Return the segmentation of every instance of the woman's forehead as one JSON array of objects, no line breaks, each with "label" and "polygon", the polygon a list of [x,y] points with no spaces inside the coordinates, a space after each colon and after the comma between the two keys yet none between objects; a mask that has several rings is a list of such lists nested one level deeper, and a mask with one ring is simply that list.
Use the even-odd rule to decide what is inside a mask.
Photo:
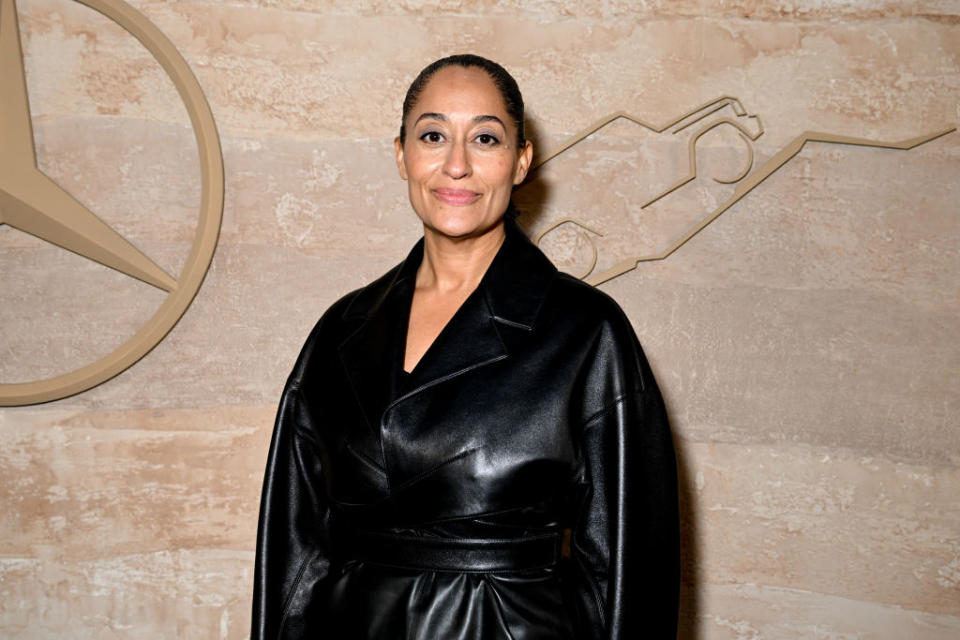
[{"label": "woman's forehead", "polygon": [[449,116],[462,115],[472,118],[479,115],[492,115],[504,119],[507,115],[506,105],[498,87],[491,77],[482,68],[451,66],[438,70],[428,81],[409,114],[416,120],[422,113],[439,113]]}]

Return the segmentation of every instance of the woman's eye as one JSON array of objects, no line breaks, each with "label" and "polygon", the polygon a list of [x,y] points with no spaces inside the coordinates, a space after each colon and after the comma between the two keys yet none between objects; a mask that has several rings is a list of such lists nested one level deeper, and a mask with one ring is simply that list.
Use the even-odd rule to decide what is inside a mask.
[{"label": "woman's eye", "polygon": [[428,131],[420,136],[421,140],[430,143],[438,143],[443,141],[443,136],[439,132],[433,131]]},{"label": "woman's eye", "polygon": [[490,134],[483,133],[485,134],[479,134],[476,139],[478,143],[484,146],[491,146],[495,145],[500,142],[496,137]]}]

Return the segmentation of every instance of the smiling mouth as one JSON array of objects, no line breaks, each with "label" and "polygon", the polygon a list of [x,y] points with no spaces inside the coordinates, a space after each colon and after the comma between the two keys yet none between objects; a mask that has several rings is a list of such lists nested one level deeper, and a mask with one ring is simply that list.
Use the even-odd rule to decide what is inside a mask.
[{"label": "smiling mouth", "polygon": [[480,198],[480,194],[470,190],[443,188],[433,189],[434,195],[440,200],[446,204],[454,206],[465,206],[471,204]]}]

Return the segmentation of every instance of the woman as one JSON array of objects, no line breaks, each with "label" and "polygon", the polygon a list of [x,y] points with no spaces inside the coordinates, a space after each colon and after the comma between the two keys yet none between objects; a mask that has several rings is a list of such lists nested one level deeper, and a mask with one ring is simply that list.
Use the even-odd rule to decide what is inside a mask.
[{"label": "woman", "polygon": [[438,60],[422,71],[407,93],[395,159],[425,234],[402,263],[373,283],[342,298],[323,315],[306,342],[282,396],[264,483],[257,550],[252,637],[410,640],[575,639],[675,638],[679,573],[675,458],[661,398],[628,320],[610,297],[558,271],[516,226],[510,204],[511,189],[525,178],[533,151],[523,132],[523,102],[515,81],[497,63],[466,54]]}]

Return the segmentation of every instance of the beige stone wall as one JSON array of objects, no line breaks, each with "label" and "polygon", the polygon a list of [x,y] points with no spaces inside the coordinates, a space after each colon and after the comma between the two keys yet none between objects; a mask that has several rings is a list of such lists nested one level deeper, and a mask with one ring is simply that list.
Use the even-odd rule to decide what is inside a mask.
[{"label": "beige stone wall", "polygon": [[[170,336],[133,368],[94,390],[46,405],[0,411],[0,638],[244,638],[247,634],[259,487],[278,394],[305,334],[329,303],[398,262],[419,233],[390,154],[403,91],[416,70],[439,55],[467,50],[494,57],[514,72],[525,92],[536,143],[548,148],[608,112],[623,109],[660,124],[720,95],[735,95],[766,127],[754,145],[756,167],[805,129],[896,141],[960,122],[960,3],[953,1],[633,1],[253,0],[132,1],[174,41],[205,87],[222,135],[227,191],[220,243],[205,286]],[[810,143],[800,154],[676,253],[601,285],[623,305],[638,331],[667,399],[680,452],[685,536],[683,638],[957,638],[960,631],[960,132],[908,152]],[[184,262],[194,228],[198,198],[197,161],[186,116],[166,76],[141,46],[109,21],[67,0],[18,0],[40,166],[174,274]],[[570,215],[597,229],[600,266],[662,247],[729,196],[732,187],[713,182],[743,166],[746,146],[728,131],[703,136],[696,181],[646,210],[643,201],[687,170],[684,142],[619,121],[551,162],[517,195],[532,231]],[[124,341],[163,300],[159,292],[6,227],[0,227],[0,381],[14,382],[71,370]],[[570,270],[583,266],[590,246],[568,226],[545,238],[544,247]]]}]

